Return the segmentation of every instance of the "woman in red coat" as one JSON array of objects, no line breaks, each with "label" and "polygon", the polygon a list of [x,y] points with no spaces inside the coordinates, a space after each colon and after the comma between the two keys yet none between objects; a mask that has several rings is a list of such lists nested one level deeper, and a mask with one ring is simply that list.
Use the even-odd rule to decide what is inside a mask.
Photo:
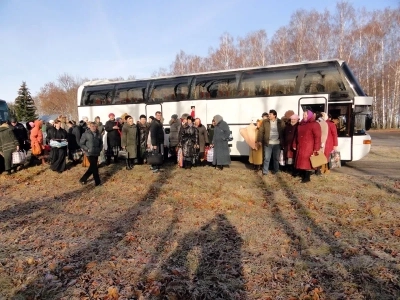
[{"label": "woman in red coat", "polygon": [[[326,140],[324,153],[327,158],[328,162],[329,161],[331,152],[337,149],[338,143],[337,127],[336,127],[335,123],[330,119],[326,113],[322,113],[323,117],[326,121],[328,125],[328,133],[327,140]],[[326,165],[325,172],[325,173],[329,173],[329,169]]]},{"label": "woman in red coat", "polygon": [[315,120],[313,112],[308,110],[303,113],[303,119],[298,126],[297,130],[297,134],[293,142],[293,148],[296,152],[295,168],[302,172],[302,183],[309,182],[311,174],[313,170],[311,165],[310,158],[313,154],[317,156],[321,145],[321,127]]}]

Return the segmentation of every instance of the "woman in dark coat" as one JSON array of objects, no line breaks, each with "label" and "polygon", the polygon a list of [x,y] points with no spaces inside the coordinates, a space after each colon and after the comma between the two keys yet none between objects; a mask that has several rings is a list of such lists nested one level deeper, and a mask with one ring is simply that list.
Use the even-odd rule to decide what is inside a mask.
[{"label": "woman in dark coat", "polygon": [[[67,146],[66,146],[61,147],[52,147],[52,159],[51,164],[50,166],[51,170],[61,173],[66,170],[65,169],[66,165]],[[49,130],[49,134],[48,138],[51,144],[52,139],[53,140],[59,142],[67,141],[67,132],[63,129],[61,127],[61,121],[57,120],[53,123],[55,124],[54,130],[50,131]]]},{"label": "woman in dark coat", "polygon": [[69,127],[67,136],[68,146],[68,156],[69,160],[75,162],[73,163],[77,163],[78,162],[74,160],[74,154],[77,150],[81,149],[80,145],[81,131],[74,121],[69,121],[68,123],[68,127]]},{"label": "woman in dark coat", "polygon": [[204,159],[205,148],[206,144],[209,144],[208,133],[206,127],[202,124],[200,119],[196,117],[195,121],[195,125],[199,132],[199,160],[204,160],[205,158]]},{"label": "woman in dark coat", "polygon": [[180,120],[178,120],[178,116],[179,115],[175,114],[171,116],[171,120],[169,122],[170,127],[169,142],[169,151],[170,149],[171,158],[176,164],[177,162],[177,149],[176,149],[179,143],[179,132],[181,127]]},{"label": "woman in dark coat", "polygon": [[313,155],[317,155],[321,145],[321,127],[315,120],[313,112],[308,110],[303,113],[303,119],[298,126],[297,134],[293,142],[293,149],[296,150],[295,168],[302,171],[302,183],[309,182],[311,174],[314,169],[311,165],[310,157]]},{"label": "woman in dark coat", "polygon": [[[5,171],[7,172],[7,175],[11,175],[12,165],[12,153],[19,150],[19,144],[12,130],[6,122],[0,121],[1,125],[0,126],[0,156],[3,157]],[[0,167],[1,170],[3,168],[1,167]],[[16,170],[15,168],[14,173]]]},{"label": "woman in dark coat", "polygon": [[126,159],[126,169],[130,171],[133,167],[134,161],[137,157],[138,142],[137,131],[137,127],[133,119],[130,115],[126,115],[126,121],[122,129],[121,145],[123,149],[124,149],[128,152],[128,156]]},{"label": "woman in dark coat", "polygon": [[180,134],[179,144],[182,148],[183,158],[183,162],[185,169],[191,169],[194,156],[196,155],[196,151],[199,147],[199,134],[197,129],[193,125],[193,121],[191,116],[187,116],[187,126],[181,127]]},{"label": "woman in dark coat", "polygon": [[294,175],[294,167],[293,169],[294,164],[295,152],[292,147],[294,138],[297,132],[298,123],[299,119],[298,115],[294,114],[289,118],[289,121],[286,125],[283,132],[283,139],[281,140],[282,144],[281,146],[284,150],[283,149],[284,157],[288,172],[292,172]]},{"label": "woman in dark coat", "polygon": [[109,114],[109,119],[106,123],[105,126],[105,130],[107,133],[107,158],[106,163],[108,166],[111,162],[111,156],[115,157],[114,158],[114,163],[118,163],[118,155],[121,145],[121,131],[122,127],[121,127],[120,123],[115,120],[115,115],[112,113]]},{"label": "woman in dark coat", "polygon": [[230,129],[227,123],[223,119],[221,115],[216,115],[213,119],[213,123],[215,120],[215,124],[212,144],[214,148],[213,160],[213,164],[217,169],[222,170],[224,165],[230,165],[231,161],[230,157],[230,153],[228,144],[228,140],[230,135]]}]

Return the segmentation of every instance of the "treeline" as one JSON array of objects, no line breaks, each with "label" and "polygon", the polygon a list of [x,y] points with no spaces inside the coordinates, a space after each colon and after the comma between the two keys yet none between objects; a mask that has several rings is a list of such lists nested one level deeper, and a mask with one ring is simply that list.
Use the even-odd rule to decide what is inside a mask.
[{"label": "treeline", "polygon": [[[349,2],[338,2],[334,11],[298,10],[291,17],[289,24],[278,29],[273,36],[268,37],[266,31],[262,29],[248,34],[244,37],[234,37],[229,33],[225,33],[221,36],[219,45],[215,48],[210,48],[208,55],[203,57],[186,53],[182,50],[178,53],[169,68],[161,68],[151,76],[176,75],[199,72],[246,67],[262,66],[304,61],[337,58],[347,61],[367,94],[374,97],[372,110],[375,127],[380,128],[386,128],[397,127],[400,108],[400,7],[371,11],[364,9],[356,10]],[[43,113],[62,113],[77,116],[76,101],[76,89],[83,81],[65,74],[60,77],[56,83],[47,83],[35,98],[38,109]]]}]

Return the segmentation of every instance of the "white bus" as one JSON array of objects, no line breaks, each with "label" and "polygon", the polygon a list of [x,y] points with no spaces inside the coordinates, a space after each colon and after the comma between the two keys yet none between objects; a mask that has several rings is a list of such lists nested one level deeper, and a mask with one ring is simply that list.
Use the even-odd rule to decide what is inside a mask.
[{"label": "white bus", "polygon": [[366,132],[370,128],[371,120],[370,108],[373,99],[365,94],[347,64],[340,60],[316,61],[249,68],[136,80],[114,82],[106,81],[94,81],[88,82],[79,87],[77,98],[79,119],[86,115],[91,121],[98,115],[104,122],[111,111],[117,116],[127,113],[133,116],[136,121],[142,113],[148,117],[154,115],[156,111],[161,111],[165,119],[163,124],[169,134],[168,122],[172,114],[190,113],[193,107],[196,117],[199,117],[204,125],[209,125],[216,114],[220,114],[229,125],[234,139],[229,144],[232,156],[245,156],[249,154],[249,148],[238,130],[261,118],[262,113],[274,108],[280,118],[290,109],[301,116],[304,109],[329,113],[336,121],[338,129],[339,145],[342,160],[347,161],[359,160],[370,152],[371,138]]}]

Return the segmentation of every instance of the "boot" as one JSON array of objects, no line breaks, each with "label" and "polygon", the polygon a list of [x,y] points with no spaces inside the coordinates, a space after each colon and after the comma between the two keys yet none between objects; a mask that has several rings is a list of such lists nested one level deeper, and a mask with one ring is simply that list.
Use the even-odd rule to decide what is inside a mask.
[{"label": "boot", "polygon": [[322,175],[321,171],[321,167],[318,167],[315,172],[315,175],[320,176]]},{"label": "boot", "polygon": [[299,176],[304,177],[300,174],[299,170],[297,170],[293,165],[292,172],[292,177],[296,177]]},{"label": "boot", "polygon": [[135,159],[129,159],[130,169],[133,169],[135,163]]},{"label": "boot", "polygon": [[118,157],[119,156],[114,156],[114,163],[118,163],[119,162]]},{"label": "boot", "polygon": [[304,171],[305,173],[304,172],[304,177],[301,182],[301,183],[305,183],[310,182],[310,177],[312,172],[310,171]]},{"label": "boot", "polygon": [[111,157],[109,156],[107,156],[106,160],[106,164],[107,166],[111,164]]},{"label": "boot", "polygon": [[11,170],[7,170],[6,176],[7,175],[11,175]]},{"label": "boot", "polygon": [[130,160],[128,159],[126,159],[126,170],[131,170],[132,168],[130,164]]}]

